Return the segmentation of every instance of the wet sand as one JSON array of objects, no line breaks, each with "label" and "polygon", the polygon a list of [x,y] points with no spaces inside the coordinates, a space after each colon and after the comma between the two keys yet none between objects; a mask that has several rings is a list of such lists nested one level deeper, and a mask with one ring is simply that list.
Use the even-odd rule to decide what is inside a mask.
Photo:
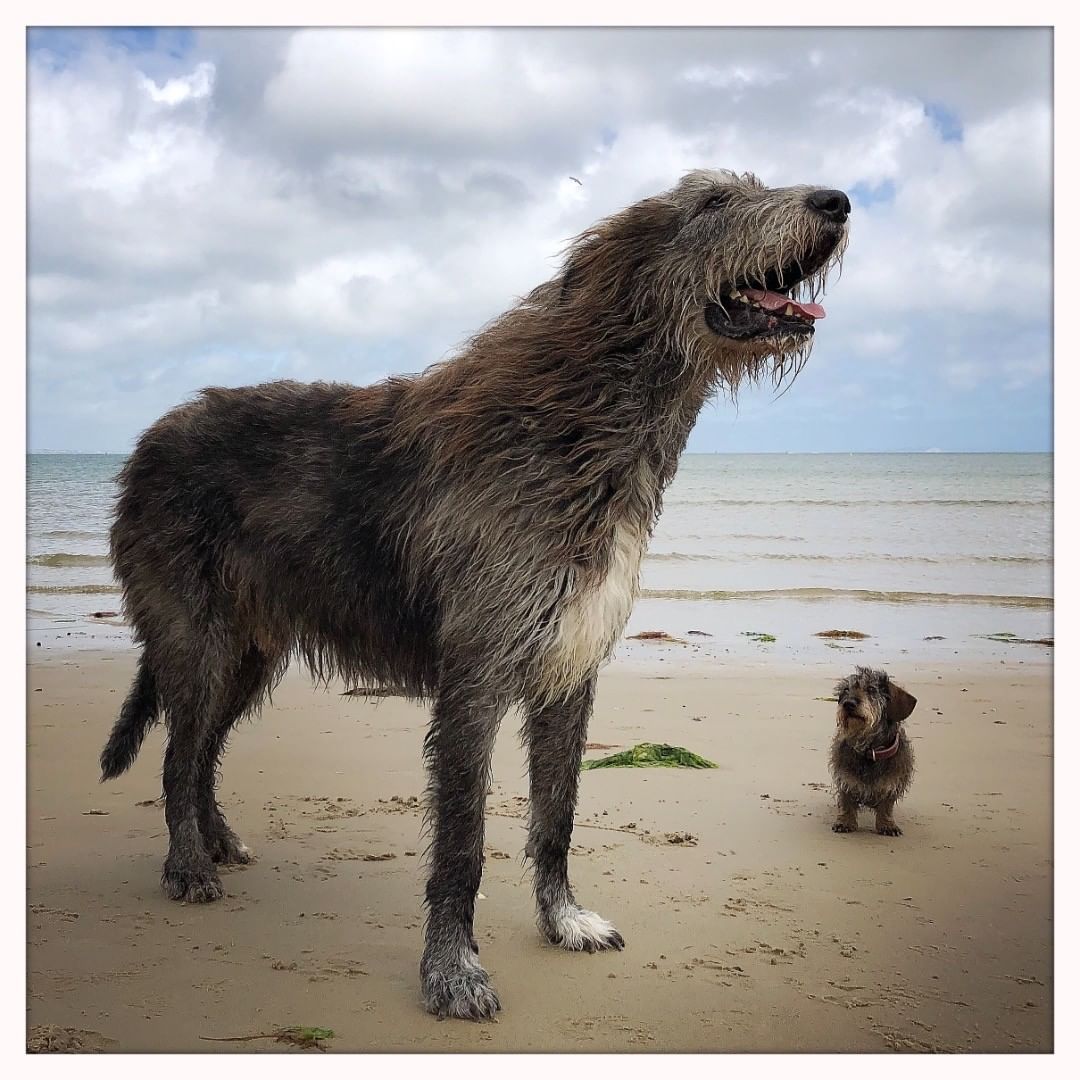
[{"label": "wet sand", "polygon": [[426,719],[422,708],[396,699],[369,701],[312,688],[305,674],[291,672],[260,719],[239,727],[225,762],[219,799],[258,861],[223,873],[227,898],[210,906],[171,904],[157,885],[167,837],[159,802],[162,731],[152,731],[134,768],[119,780],[98,784],[96,759],[132,676],[130,651],[38,653],[29,670],[28,1039],[44,1047],[127,1051],[302,1052],[267,1039],[217,1043],[300,1024],[333,1028],[330,1051],[1047,1051],[1052,1048],[1051,683],[1047,649],[1011,645],[1010,660],[956,657],[890,665],[893,675],[920,699],[909,726],[918,762],[915,784],[896,812],[903,837],[877,837],[865,811],[858,834],[833,835],[827,759],[833,706],[822,699],[859,656],[858,649],[804,662],[692,657],[688,647],[643,645],[603,671],[589,741],[623,749],[643,740],[678,743],[719,763],[718,770],[617,769],[585,772],[570,869],[580,900],[616,923],[629,943],[621,954],[574,955],[542,945],[534,925],[529,873],[522,863],[527,787],[515,715],[506,719],[496,748],[477,939],[504,1006],[498,1023],[437,1022],[422,1011],[417,990],[423,919],[422,742]]}]

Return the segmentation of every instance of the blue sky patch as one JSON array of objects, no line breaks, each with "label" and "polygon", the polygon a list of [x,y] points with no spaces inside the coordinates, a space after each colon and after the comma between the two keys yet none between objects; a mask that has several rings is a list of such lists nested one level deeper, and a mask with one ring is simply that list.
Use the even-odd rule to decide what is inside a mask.
[{"label": "blue sky patch", "polygon": [[946,142],[963,142],[963,126],[958,116],[946,107],[935,103],[929,103],[924,106],[924,111],[942,140]]},{"label": "blue sky patch", "polygon": [[75,27],[30,27],[27,32],[27,52],[40,60],[46,60],[53,69],[62,68],[77,60],[84,51],[96,45],[122,49],[133,54],[152,54],[160,58],[181,59],[190,53],[195,43],[195,33],[191,29],[170,27],[157,28],[150,27],[83,28]]},{"label": "blue sky patch", "polygon": [[855,205],[865,207],[890,203],[895,199],[896,191],[894,182],[889,178],[873,186],[865,181],[859,181],[848,189],[849,196]]}]

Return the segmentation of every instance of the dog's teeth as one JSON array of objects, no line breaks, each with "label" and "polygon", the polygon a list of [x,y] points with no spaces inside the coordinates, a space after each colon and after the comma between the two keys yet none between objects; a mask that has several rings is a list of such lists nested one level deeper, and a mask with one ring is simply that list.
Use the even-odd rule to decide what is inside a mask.
[{"label": "dog's teeth", "polygon": [[787,316],[790,316],[794,314],[794,307],[790,303],[785,306],[784,314]]},{"label": "dog's teeth", "polygon": [[729,299],[738,299],[741,297],[741,293],[737,290],[732,290],[729,294]]}]

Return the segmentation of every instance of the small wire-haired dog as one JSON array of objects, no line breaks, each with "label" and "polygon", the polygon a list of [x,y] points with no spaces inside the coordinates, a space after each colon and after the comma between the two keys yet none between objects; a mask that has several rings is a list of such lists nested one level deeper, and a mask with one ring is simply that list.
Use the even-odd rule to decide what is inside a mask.
[{"label": "small wire-haired dog", "polygon": [[861,666],[836,685],[837,729],[831,746],[830,765],[838,800],[838,816],[832,827],[834,832],[851,832],[857,830],[857,812],[859,805],[874,808],[876,815],[876,832],[895,837],[902,834],[892,817],[895,804],[909,788],[914,772],[913,751],[902,725],[916,707],[916,699],[891,681],[886,673]]}]

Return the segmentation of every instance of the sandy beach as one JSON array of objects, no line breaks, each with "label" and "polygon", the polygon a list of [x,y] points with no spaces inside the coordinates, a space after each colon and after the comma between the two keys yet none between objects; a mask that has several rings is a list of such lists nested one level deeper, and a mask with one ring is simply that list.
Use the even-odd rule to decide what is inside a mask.
[{"label": "sandy beach", "polygon": [[313,691],[305,673],[292,670],[259,720],[240,726],[225,761],[219,799],[258,861],[223,873],[227,898],[211,906],[171,904],[157,884],[167,836],[159,802],[162,730],[152,732],[135,767],[120,780],[99,785],[96,758],[133,673],[133,651],[30,650],[28,802],[28,1040],[31,1045],[117,1051],[298,1051],[261,1036],[295,1024],[330,1028],[329,1051],[1048,1051],[1052,1049],[1052,747],[1050,650],[1011,644],[1006,654],[901,658],[890,670],[920,700],[909,726],[917,757],[917,781],[896,813],[903,837],[878,837],[866,811],[856,835],[832,834],[827,749],[833,726],[832,683],[862,657],[858,649],[800,660],[742,655],[727,660],[675,644],[627,648],[602,673],[590,742],[621,749],[642,741],[676,742],[719,763],[719,770],[619,769],[585,772],[570,867],[580,900],[616,923],[628,941],[621,954],[574,955],[543,945],[534,926],[530,874],[522,865],[527,787],[515,715],[506,719],[496,748],[477,939],[504,1006],[498,1023],[437,1022],[421,1010],[417,973],[423,925],[422,708],[400,700],[342,697],[343,685]]},{"label": "sandy beach", "polygon": [[[25,618],[25,807],[25,1052],[57,1054],[450,1054],[432,1066],[475,1069],[478,1054],[801,1054],[748,1067],[800,1072],[880,1064],[893,1054],[1002,1054],[1001,1070],[1066,1054],[1069,904],[1054,904],[1071,830],[1053,815],[1056,749],[1066,811],[1070,761],[1054,717],[1056,607],[1068,569],[1068,506],[1058,507],[1055,441],[1072,418],[1055,397],[1069,362],[1054,334],[1055,172],[1067,41],[1053,18],[999,26],[894,17],[787,24],[768,10],[731,20],[550,19],[526,20],[224,25],[28,24],[22,43],[23,363],[16,361],[10,432],[24,456],[13,503]],[[372,686],[316,682],[295,662],[257,713],[228,730],[294,656]],[[525,700],[536,802],[515,708],[491,745],[499,708]],[[562,1060],[486,1061],[494,1069],[565,1071]],[[536,926],[530,815],[545,926]],[[612,1070],[665,1069],[667,1061],[618,1059]],[[573,954],[546,940],[625,949]],[[595,702],[580,776],[584,711]],[[434,804],[422,749],[430,732]]]}]

